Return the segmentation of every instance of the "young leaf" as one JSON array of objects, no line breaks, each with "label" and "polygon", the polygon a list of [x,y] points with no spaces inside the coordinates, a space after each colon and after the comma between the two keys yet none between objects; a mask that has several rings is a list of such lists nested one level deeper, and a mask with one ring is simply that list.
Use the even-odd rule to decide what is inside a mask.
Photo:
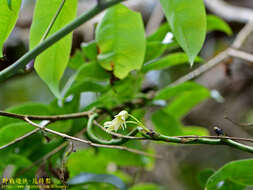
[{"label": "young leaf", "polygon": [[195,91],[203,89],[206,89],[201,85],[200,84],[193,82],[190,81],[174,86],[171,87],[171,86],[166,87],[157,92],[156,97],[155,95],[155,100],[167,100],[173,97],[178,96],[186,92]]},{"label": "young leaf", "polygon": [[154,113],[153,112],[152,118],[152,122],[155,126],[156,131],[164,135],[171,136],[177,135],[181,135],[183,133],[181,127],[180,122],[175,119],[172,115],[167,113],[162,110],[159,110]]},{"label": "young leaf", "polygon": [[195,58],[199,52],[204,42],[206,33],[206,16],[204,4],[203,0],[160,0],[162,6],[166,17],[172,31],[176,39],[179,44],[187,54],[189,59],[190,64],[192,65]]},{"label": "young leaf", "polygon": [[163,24],[152,34],[147,37],[147,41],[151,42],[152,41],[159,41],[161,42],[165,37],[167,33],[171,31],[169,26],[166,22],[165,24]]},{"label": "young leaf", "polygon": [[122,79],[126,77],[130,71],[141,68],[144,60],[145,52],[145,33],[141,15],[135,12],[120,4],[108,9],[103,19],[97,28],[96,33],[96,40],[98,44],[99,52],[99,57],[98,55],[99,62],[105,69],[109,70],[113,70],[114,75],[119,78]]},{"label": "young leaf", "polygon": [[104,86],[94,82],[97,81],[103,81],[109,78],[111,76],[96,62],[91,62],[89,63],[83,63],[83,65],[79,67],[77,71],[69,80],[62,91],[62,96],[66,97],[66,96],[72,94],[70,93],[76,94],[83,91],[90,91],[101,92],[105,89]]},{"label": "young leaf", "polygon": [[213,190],[217,189],[218,185],[221,185],[219,184],[224,183],[224,181],[229,180],[234,183],[238,184],[242,186],[248,186],[253,185],[253,176],[252,172],[253,168],[253,159],[246,159],[248,160],[244,160],[234,161],[229,163],[225,165],[217,171],[208,179],[207,184],[206,186],[207,190]]},{"label": "young leaf", "polygon": [[5,126],[1,128],[0,129],[0,146],[2,146],[16,139],[17,138],[22,136],[27,133],[31,131],[36,128],[29,125],[30,124],[23,123],[17,122],[19,123],[13,123]]},{"label": "young leaf", "polygon": [[232,35],[233,32],[232,31],[230,27],[225,21],[218,17],[214,15],[207,15],[207,31],[210,31],[217,30],[225,32],[228,35]]},{"label": "young leaf", "polygon": [[[186,63],[188,60],[188,58],[186,54],[184,53],[172,53],[159,59],[152,60],[144,65],[142,71],[146,73],[147,72],[153,70],[159,70],[174,66]],[[202,60],[201,58],[197,57],[195,58],[195,62],[201,62]]]},{"label": "young leaf", "polygon": [[[10,0],[2,0],[0,4],[0,57],[3,57],[2,48],[3,50],[3,45],[6,40],[14,27],[18,16],[21,4],[21,0],[15,0],[10,2]],[[10,7],[11,4],[11,9]]]},{"label": "young leaf", "polygon": [[[67,65],[70,53],[72,40],[71,33],[53,45],[37,57],[35,61],[35,69],[39,75],[49,87],[56,97],[60,98],[59,87],[59,83],[62,76]],[[31,28],[30,37],[30,49],[34,48],[38,44],[39,44],[49,25],[54,17],[62,2],[62,0],[37,0],[36,4],[33,21]],[[77,9],[77,0],[67,0],[64,4],[61,10],[48,35],[49,36],[59,30],[68,23],[75,18]]]},{"label": "young leaf", "polygon": [[203,170],[198,174],[197,178],[198,180],[198,181],[202,188],[204,188],[207,182],[208,178],[212,175],[213,175],[214,171],[213,169],[207,168]]},{"label": "young leaf", "polygon": [[202,87],[202,89],[195,90],[187,92],[184,93],[180,95],[174,100],[165,108],[164,109],[166,112],[172,115],[177,119],[179,119],[181,118],[187,113],[195,106],[206,99],[211,96],[207,88]]},{"label": "young leaf", "polygon": [[97,56],[97,45],[95,41],[92,41],[88,43],[82,43],[81,45],[82,51],[85,57],[92,61],[92,60],[96,60]]}]

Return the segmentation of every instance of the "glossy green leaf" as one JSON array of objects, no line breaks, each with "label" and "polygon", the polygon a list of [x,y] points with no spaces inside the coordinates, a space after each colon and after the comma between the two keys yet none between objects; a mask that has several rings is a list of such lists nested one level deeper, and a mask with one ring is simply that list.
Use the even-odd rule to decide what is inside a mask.
[{"label": "glossy green leaf", "polygon": [[206,16],[204,4],[203,0],[160,0],[164,12],[171,29],[176,39],[180,46],[181,46],[188,56],[190,64],[192,65],[204,42],[206,33]]},{"label": "glossy green leaf", "polygon": [[113,175],[107,174],[100,174],[84,173],[84,172],[80,174],[76,176],[75,176],[71,179],[68,182],[68,184],[72,186],[75,185],[81,185],[89,183],[106,183],[111,184],[121,190],[126,190],[126,186],[121,179]]},{"label": "glossy green leaf", "polygon": [[3,57],[2,51],[4,43],[10,34],[15,25],[15,24],[17,20],[21,4],[21,0],[15,0],[11,2],[8,0],[2,0],[0,4],[0,57]]},{"label": "glossy green leaf", "polygon": [[[58,42],[50,47],[45,51],[38,56],[35,61],[35,69],[38,74],[48,86],[53,93],[56,97],[60,98],[59,87],[59,83],[62,76],[64,72],[68,62],[71,48],[72,40],[72,34],[69,34]],[[50,23],[54,17],[59,7],[63,0],[37,0],[30,34],[30,49],[32,49],[39,44]],[[77,0],[73,0],[69,1],[66,1],[61,11],[51,29],[48,36],[52,35],[74,19],[76,15],[77,7]]]},{"label": "glossy green leaf", "polygon": [[177,119],[183,118],[182,117],[186,114],[195,106],[199,104],[201,102],[205,100],[209,97],[210,97],[210,93],[209,93],[208,89],[203,88],[198,90],[182,93],[184,94],[180,95],[174,100],[165,108],[164,109],[166,112],[172,115]]},{"label": "glossy green leaf", "polygon": [[[142,70],[144,71],[142,72],[147,72],[153,70],[159,70],[167,68],[178,65],[187,63],[188,62],[188,58],[186,54],[184,53],[172,53],[168,55],[163,57],[156,60],[156,59],[149,62],[144,65]],[[200,59],[202,58],[196,57],[194,61],[196,62],[200,62],[204,60]]]},{"label": "glossy green leaf", "polygon": [[167,100],[173,97],[178,96],[186,92],[196,91],[201,90],[206,88],[199,84],[194,82],[189,81],[175,86],[168,86],[164,88],[157,92],[156,97],[155,95],[155,100]]},{"label": "glossy green leaf", "polygon": [[218,17],[214,15],[207,15],[207,31],[211,31],[216,30],[224,32],[228,35],[232,35],[233,32],[232,31],[230,27],[225,21]]},{"label": "glossy green leaf", "polygon": [[14,140],[19,137],[20,137],[34,129],[36,129],[28,124],[24,123],[13,123],[8,125],[7,125],[1,128],[0,129],[0,146],[2,146]]},{"label": "glossy green leaf", "polygon": [[109,70],[113,70],[114,75],[119,78],[122,79],[126,77],[130,71],[141,68],[144,60],[145,52],[145,33],[141,15],[140,14],[129,9],[123,5],[119,4],[110,8],[106,11],[105,16],[99,24],[96,31],[96,40],[98,44],[99,53],[98,58],[99,62],[105,69]]},{"label": "glossy green leaf", "polygon": [[229,180],[226,180],[220,184],[222,186],[218,189],[221,190],[245,190],[246,187],[243,185],[238,184],[233,182]]},{"label": "glossy green leaf", "polygon": [[173,115],[167,113],[162,110],[159,110],[152,114],[152,122],[154,125],[157,132],[162,134],[164,135],[171,136],[180,135],[183,133],[182,131],[180,122],[173,117]]},{"label": "glossy green leaf", "polygon": [[216,190],[218,186],[226,180],[229,180],[240,185],[248,186],[252,186],[253,184],[253,172],[252,174],[253,168],[253,159],[247,159],[249,160],[244,160],[234,161],[229,163],[225,165],[217,171],[208,179],[207,184],[206,186],[207,190]]}]

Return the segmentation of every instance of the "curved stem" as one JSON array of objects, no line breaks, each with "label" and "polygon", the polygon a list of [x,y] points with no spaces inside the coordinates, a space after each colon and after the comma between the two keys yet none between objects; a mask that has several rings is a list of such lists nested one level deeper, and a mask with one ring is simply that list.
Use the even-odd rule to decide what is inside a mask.
[{"label": "curved stem", "polygon": [[68,34],[81,25],[92,18],[99,13],[108,8],[116,4],[125,1],[123,0],[114,0],[110,1],[95,7],[89,11],[83,14],[61,29],[36,46],[35,48],[28,52],[10,66],[0,72],[0,81],[6,80],[8,78],[12,75],[13,75],[21,69],[25,67],[25,65],[31,61],[33,59],[52,45]]},{"label": "curved stem", "polygon": [[[130,140],[132,139],[128,138],[128,139],[126,138],[121,138],[109,140],[110,141],[102,139],[97,137],[94,133],[92,129],[92,125],[95,118],[95,117],[99,116],[96,114],[94,114],[90,116],[88,121],[87,128],[87,137],[90,141],[101,144],[110,145],[120,145],[125,143]],[[132,130],[127,136],[133,136],[137,134],[138,132],[138,130],[136,129]]]}]

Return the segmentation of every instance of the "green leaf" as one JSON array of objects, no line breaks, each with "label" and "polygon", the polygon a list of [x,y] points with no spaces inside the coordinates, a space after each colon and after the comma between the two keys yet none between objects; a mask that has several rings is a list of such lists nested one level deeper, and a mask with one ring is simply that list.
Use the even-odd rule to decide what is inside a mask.
[{"label": "green leaf", "polygon": [[244,190],[245,188],[245,186],[235,183],[229,180],[225,180],[224,182],[220,184],[222,186],[218,189],[221,190]]},{"label": "green leaf", "polygon": [[[187,55],[184,53],[172,53],[168,55],[156,60],[153,60],[145,64],[142,70],[142,71],[146,73],[147,72],[153,70],[159,70],[174,66],[187,63],[188,59]],[[197,57],[195,58],[195,62],[199,62],[204,61],[201,58]]]},{"label": "green leaf", "polygon": [[[146,157],[142,155],[140,155],[130,152],[122,150],[112,149],[100,148],[99,150],[101,157],[102,155],[104,159],[108,160],[108,162],[112,162],[120,166],[125,166],[125,167],[129,166],[138,167],[143,167],[148,164],[152,161],[151,159]],[[134,149],[144,151],[140,142],[128,141],[128,142],[123,145],[125,146]]]},{"label": "green leaf", "polygon": [[103,81],[110,78],[110,74],[103,69],[97,62],[91,62],[87,63],[83,64],[84,65],[80,67],[76,74],[75,80],[78,81],[88,80],[97,81]]},{"label": "green leaf", "polygon": [[162,42],[165,37],[167,33],[171,31],[169,26],[166,22],[165,24],[163,24],[152,34],[147,37],[147,41],[151,42],[152,41],[157,41]]},{"label": "green leaf", "polygon": [[210,31],[217,30],[225,32],[228,35],[232,35],[233,32],[232,31],[230,27],[225,21],[218,17],[214,15],[207,15],[207,31]]},{"label": "green leaf", "polygon": [[192,1],[186,0],[160,0],[164,12],[170,27],[177,41],[189,57],[190,64],[192,65],[195,58],[201,49],[205,39],[206,31],[206,16],[204,4],[203,0],[190,0]]},{"label": "green leaf", "polygon": [[16,0],[11,2],[11,9],[10,6],[10,1],[8,0],[2,0],[0,4],[0,57],[3,57],[2,51],[4,43],[10,34],[15,25],[15,24],[17,20],[21,4],[21,0]]},{"label": "green leaf", "polygon": [[[53,45],[46,50],[36,58],[35,63],[35,69],[39,75],[48,86],[53,93],[57,98],[60,98],[59,87],[59,83],[62,76],[64,72],[68,62],[71,48],[72,38],[72,34],[69,34],[58,42]],[[59,7],[63,0],[38,0],[36,3],[35,9],[30,35],[30,49],[32,49],[39,44],[51,21],[54,17]],[[77,0],[70,1],[66,1],[61,11],[51,29],[48,36],[52,35],[74,19],[76,15],[77,7]]]},{"label": "green leaf", "polygon": [[19,169],[23,169],[28,167],[31,166],[32,162],[25,157],[17,154],[12,153],[14,154],[3,155],[5,156],[1,155],[0,169],[0,173],[3,174],[3,172],[6,167],[6,166],[10,165],[14,165],[15,166],[14,171],[15,174],[15,171]]},{"label": "green leaf", "polygon": [[206,184],[209,177],[214,173],[214,169],[207,168],[203,170],[198,174],[197,178],[198,180],[198,181],[202,188],[204,188]]},{"label": "green leaf", "polygon": [[154,125],[157,132],[163,134],[163,135],[172,136],[181,135],[182,133],[181,125],[179,121],[174,118],[173,115],[167,113],[162,110],[159,110],[152,114],[152,122]]},{"label": "green leaf", "polygon": [[174,100],[166,107],[164,109],[166,112],[172,115],[177,119],[179,119],[181,118],[190,111],[193,107],[197,105],[201,102],[205,100],[209,97],[210,97],[210,93],[209,93],[208,89],[204,88],[193,91],[187,92],[186,92],[181,95],[180,95]]},{"label": "green leaf", "polygon": [[141,68],[144,60],[145,52],[145,33],[141,15],[129,9],[123,5],[119,4],[110,8],[106,11],[105,15],[101,22],[98,26],[96,32],[96,40],[98,44],[99,54],[98,56],[99,62],[105,69],[109,70],[113,70],[114,75],[119,78],[122,79],[126,77],[130,71]]},{"label": "green leaf", "polygon": [[170,86],[166,87],[157,92],[156,97],[155,95],[155,100],[167,100],[173,97],[181,95],[186,92],[196,91],[201,90],[206,88],[197,83],[189,81],[186,82],[175,86]]},{"label": "green leaf", "polygon": [[20,137],[34,129],[36,129],[28,124],[24,123],[13,123],[8,125],[7,125],[1,128],[0,129],[0,146],[2,146],[14,140],[19,137]]},{"label": "green leaf", "polygon": [[162,190],[163,188],[155,184],[147,183],[141,183],[143,184],[139,184],[135,185],[128,190]]},{"label": "green leaf", "polygon": [[184,136],[185,135],[192,135],[205,136],[209,135],[209,132],[206,128],[193,126],[186,126],[182,128]]},{"label": "green leaf", "polygon": [[97,58],[97,53],[98,55],[97,49],[97,45],[95,41],[93,41],[86,43],[82,43],[81,45],[82,51],[85,57],[90,60],[93,61],[91,60],[96,60]]},{"label": "green leaf", "polygon": [[252,174],[253,168],[253,159],[246,159],[248,160],[244,160],[234,161],[229,163],[225,165],[217,171],[208,179],[207,184],[206,186],[207,190],[212,190],[217,189],[217,187],[218,185],[226,180],[229,180],[234,183],[244,186],[252,186],[253,184],[253,172]]},{"label": "green leaf", "polygon": [[[167,44],[163,44],[162,42],[158,41],[150,41],[152,42],[147,42],[145,58],[145,63],[151,60],[151,63],[154,62],[158,61],[156,60],[152,60],[153,59],[160,57],[165,51],[177,49],[178,48],[178,44],[175,42],[174,42]],[[145,65],[144,66],[145,68]]]},{"label": "green leaf", "polygon": [[[35,115],[49,115],[49,111],[48,106],[44,105],[45,104],[35,103],[26,103],[24,104],[12,107],[4,111],[6,111],[12,113],[20,114]],[[4,126],[9,124],[19,122],[23,122],[19,119],[16,119],[8,117],[5,117],[1,116],[0,119],[0,128],[4,127]]]},{"label": "green leaf", "polygon": [[81,185],[89,183],[106,183],[114,185],[116,187],[121,190],[126,190],[126,186],[123,181],[119,178],[113,175],[107,174],[99,174],[85,173],[83,172],[78,175],[73,177],[73,178],[68,181],[68,184],[73,186],[74,185]]},{"label": "green leaf", "polygon": [[[100,174],[106,173],[106,169],[108,162],[109,161],[102,156],[98,155],[91,149],[84,149],[82,150],[81,150],[71,154],[68,159],[67,164],[68,169],[70,173],[70,176],[71,178],[81,173],[82,172],[86,172]],[[83,164],[85,163],[90,163],[88,164]]]},{"label": "green leaf", "polygon": [[66,97],[72,94],[79,94],[83,92],[102,92],[106,90],[107,88],[107,87],[98,83],[94,82],[86,81],[81,81],[83,82],[76,83],[73,85],[71,87],[67,92],[65,96]]},{"label": "green leaf", "polygon": [[62,92],[62,96],[65,97],[71,94],[78,94],[78,93],[87,91],[100,92],[104,91],[106,89],[105,85],[100,84],[95,82],[98,81],[103,81],[107,79],[109,79],[110,75],[97,63],[95,62],[92,62],[88,63],[84,63],[70,79],[69,79]]},{"label": "green leaf", "polygon": [[74,54],[70,59],[68,65],[68,67],[74,70],[76,70],[80,68],[85,62],[85,59],[81,51],[79,50],[80,49],[76,50]]}]

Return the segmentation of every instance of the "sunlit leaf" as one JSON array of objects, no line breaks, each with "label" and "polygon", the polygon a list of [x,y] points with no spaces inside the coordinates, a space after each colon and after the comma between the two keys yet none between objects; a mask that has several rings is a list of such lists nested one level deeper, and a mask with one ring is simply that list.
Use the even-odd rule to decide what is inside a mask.
[{"label": "sunlit leaf", "polygon": [[123,5],[116,5],[116,6],[109,8],[106,12],[105,16],[99,24],[96,31],[96,40],[98,44],[99,52],[98,58],[99,62],[105,69],[109,70],[113,70],[114,75],[119,78],[122,79],[126,77],[130,71],[141,68],[144,60],[145,52],[145,33],[141,15],[140,14],[129,9]]},{"label": "sunlit leaf", "polygon": [[4,43],[8,37],[15,25],[16,21],[17,20],[21,4],[21,0],[11,0],[13,1],[7,0],[2,0],[0,4],[0,57],[3,57],[2,51]]},{"label": "sunlit leaf", "polygon": [[[35,61],[35,70],[48,86],[53,93],[56,97],[60,98],[59,87],[59,83],[62,76],[64,72],[68,62],[71,48],[72,40],[72,34],[69,34],[58,42],[53,45],[46,50],[37,57]],[[30,34],[30,49],[32,49],[41,42],[43,36],[61,4],[63,0],[37,0]],[[61,11],[51,29],[48,35],[49,36],[53,34],[62,28],[71,21],[75,18],[77,9],[77,0],[73,0],[69,1],[66,1]]]},{"label": "sunlit leaf", "polygon": [[192,65],[204,42],[206,33],[206,16],[204,4],[203,0],[189,0],[160,0],[162,7],[168,22],[173,33],[177,41],[186,53],[188,55],[190,64]]},{"label": "sunlit leaf", "polygon": [[225,32],[228,35],[232,35],[232,31],[230,27],[225,21],[218,17],[214,15],[207,15],[207,31],[211,31],[216,30]]}]

